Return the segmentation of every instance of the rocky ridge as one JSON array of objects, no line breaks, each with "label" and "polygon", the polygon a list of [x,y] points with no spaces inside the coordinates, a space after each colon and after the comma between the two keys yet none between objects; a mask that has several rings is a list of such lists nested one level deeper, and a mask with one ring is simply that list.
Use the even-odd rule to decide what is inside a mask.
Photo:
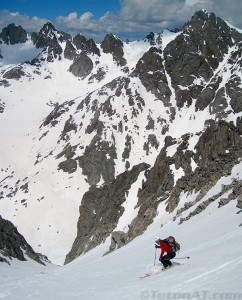
[{"label": "rocky ridge", "polygon": [[26,241],[24,237],[20,234],[15,226],[11,222],[4,219],[0,215],[0,262],[4,262],[10,265],[10,261],[15,258],[21,261],[25,261],[31,259],[43,265],[47,262],[49,262],[47,257],[35,252],[32,248]]}]

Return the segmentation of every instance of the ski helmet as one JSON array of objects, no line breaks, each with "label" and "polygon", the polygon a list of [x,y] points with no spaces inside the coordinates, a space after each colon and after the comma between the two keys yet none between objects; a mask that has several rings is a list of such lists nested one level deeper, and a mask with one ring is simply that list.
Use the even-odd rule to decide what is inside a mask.
[{"label": "ski helmet", "polygon": [[159,237],[155,237],[155,242],[159,242],[161,239]]}]

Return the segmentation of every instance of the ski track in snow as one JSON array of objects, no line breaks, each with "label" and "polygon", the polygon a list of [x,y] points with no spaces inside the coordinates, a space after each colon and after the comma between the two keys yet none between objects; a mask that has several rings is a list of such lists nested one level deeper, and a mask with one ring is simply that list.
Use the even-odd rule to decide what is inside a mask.
[{"label": "ski track in snow", "polygon": [[205,280],[207,280],[208,275],[214,273],[220,273],[217,271],[221,271],[222,274],[224,268],[232,269],[230,267],[230,266],[236,263],[237,265],[242,263],[242,255],[241,257],[234,259],[223,264],[222,265],[207,272],[202,273],[202,274],[191,279],[185,282],[187,282],[187,283],[195,281],[204,277],[205,277]]}]

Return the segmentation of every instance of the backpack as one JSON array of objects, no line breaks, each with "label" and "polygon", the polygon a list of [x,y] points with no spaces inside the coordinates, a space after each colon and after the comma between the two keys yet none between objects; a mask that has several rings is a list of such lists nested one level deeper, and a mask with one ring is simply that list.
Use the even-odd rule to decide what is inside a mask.
[{"label": "backpack", "polygon": [[180,245],[175,239],[173,236],[170,236],[165,239],[163,241],[167,243],[172,249],[172,251],[176,252],[180,250]]}]

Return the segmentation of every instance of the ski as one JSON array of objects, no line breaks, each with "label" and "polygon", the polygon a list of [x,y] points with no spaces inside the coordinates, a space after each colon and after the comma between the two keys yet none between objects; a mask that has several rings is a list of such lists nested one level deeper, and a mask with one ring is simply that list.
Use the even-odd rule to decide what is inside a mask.
[{"label": "ski", "polygon": [[147,274],[149,273],[145,274],[139,277],[140,279],[144,279],[150,276],[151,276],[151,274]]},{"label": "ski", "polygon": [[171,267],[164,269],[166,268],[163,268],[158,271],[151,272],[149,273],[145,273],[145,274],[140,276],[140,277],[138,278],[143,279],[147,278],[151,276],[160,274],[174,268],[176,266],[181,266],[185,264],[183,263],[181,263],[173,262],[173,265]]},{"label": "ski", "polygon": [[138,278],[143,279],[144,279],[149,277],[153,275],[157,275],[161,273],[162,273],[162,269],[161,271],[154,273],[146,273]]},{"label": "ski", "polygon": [[161,274],[159,273],[163,273],[163,272],[168,270],[169,269],[170,269],[169,267],[168,269],[162,269],[159,271],[158,271],[151,273],[146,273],[138,278],[143,279],[144,279],[151,276]]}]

